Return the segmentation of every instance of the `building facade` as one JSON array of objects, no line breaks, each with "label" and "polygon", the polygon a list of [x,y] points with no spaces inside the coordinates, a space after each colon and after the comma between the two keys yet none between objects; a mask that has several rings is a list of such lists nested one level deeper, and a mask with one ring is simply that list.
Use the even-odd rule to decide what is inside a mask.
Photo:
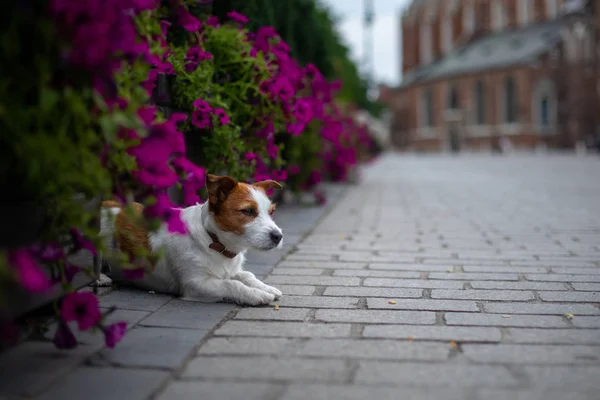
[{"label": "building facade", "polygon": [[535,148],[540,145],[555,148],[570,148],[581,142],[592,144],[600,130],[600,74],[598,28],[600,24],[600,0],[415,0],[401,16],[402,48],[402,82],[398,88],[381,88],[382,101],[387,103],[392,113],[391,140],[400,149],[423,151],[497,150],[506,141],[516,148]]}]

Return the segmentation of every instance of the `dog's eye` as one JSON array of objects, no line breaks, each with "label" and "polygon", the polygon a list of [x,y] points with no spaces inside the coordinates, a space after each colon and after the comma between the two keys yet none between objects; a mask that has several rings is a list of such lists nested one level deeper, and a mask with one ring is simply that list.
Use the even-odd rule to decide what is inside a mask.
[{"label": "dog's eye", "polygon": [[245,215],[250,216],[255,216],[255,210],[252,208],[245,208],[240,211]]}]

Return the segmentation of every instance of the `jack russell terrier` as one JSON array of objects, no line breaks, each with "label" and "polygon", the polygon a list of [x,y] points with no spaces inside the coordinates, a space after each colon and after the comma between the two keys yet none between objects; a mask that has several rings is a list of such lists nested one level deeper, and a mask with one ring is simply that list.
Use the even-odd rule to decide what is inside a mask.
[{"label": "jack russell terrier", "polygon": [[[185,208],[181,212],[181,217],[188,230],[188,234],[169,233],[165,224],[156,232],[148,233],[126,213],[118,202],[108,201],[103,203],[101,218],[101,236],[106,242],[109,257],[104,260],[114,260],[117,254],[130,254],[135,246],[144,246],[149,253],[161,255],[152,272],[137,280],[129,280],[124,277],[122,269],[111,267],[111,277],[147,290],[178,295],[187,300],[207,302],[230,301],[245,305],[261,305],[268,304],[282,295],[281,291],[258,280],[253,273],[244,270],[245,253],[248,249],[269,250],[282,247],[283,233],[271,218],[276,207],[267,196],[268,189],[281,189],[281,184],[271,180],[249,184],[240,182],[228,176],[206,175],[206,185],[209,197],[206,203]],[[112,279],[102,274],[97,285],[111,285]],[[141,215],[143,207],[140,203],[133,203],[135,213]]]}]

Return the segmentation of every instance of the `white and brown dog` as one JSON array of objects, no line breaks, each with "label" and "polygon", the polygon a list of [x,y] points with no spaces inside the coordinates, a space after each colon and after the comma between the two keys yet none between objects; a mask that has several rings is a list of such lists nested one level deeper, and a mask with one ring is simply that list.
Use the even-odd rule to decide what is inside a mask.
[{"label": "white and brown dog", "polygon": [[[185,235],[168,232],[166,225],[151,234],[139,227],[122,209],[119,203],[113,201],[103,202],[101,235],[106,241],[106,246],[113,252],[125,252],[140,244],[151,252],[161,251],[161,257],[151,273],[146,273],[142,279],[130,281],[131,284],[148,290],[179,295],[184,299],[203,302],[232,301],[239,304],[254,305],[268,304],[282,295],[281,291],[258,280],[253,273],[244,270],[245,253],[248,249],[269,250],[282,246],[283,233],[271,218],[276,207],[267,196],[267,190],[281,187],[277,182],[269,180],[251,184],[242,183],[228,176],[207,175],[206,182],[209,197],[206,203],[185,208],[181,211],[181,217],[189,232]],[[111,265],[111,277],[116,280],[125,280],[118,266]],[[110,284],[110,278],[102,276],[99,284]],[[143,206],[134,202],[136,212],[141,214]]]}]

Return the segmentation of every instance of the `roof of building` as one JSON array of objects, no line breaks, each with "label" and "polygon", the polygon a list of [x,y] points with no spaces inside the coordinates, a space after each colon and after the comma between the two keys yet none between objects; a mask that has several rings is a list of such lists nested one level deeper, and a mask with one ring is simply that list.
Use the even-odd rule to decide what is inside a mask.
[{"label": "roof of building", "polygon": [[490,34],[477,39],[472,42],[457,48],[438,60],[429,65],[411,71],[404,75],[400,87],[404,87],[419,82],[443,77],[516,65],[533,61],[553,47],[561,38],[561,27],[565,25],[565,20],[559,19],[527,26],[520,29]]}]

